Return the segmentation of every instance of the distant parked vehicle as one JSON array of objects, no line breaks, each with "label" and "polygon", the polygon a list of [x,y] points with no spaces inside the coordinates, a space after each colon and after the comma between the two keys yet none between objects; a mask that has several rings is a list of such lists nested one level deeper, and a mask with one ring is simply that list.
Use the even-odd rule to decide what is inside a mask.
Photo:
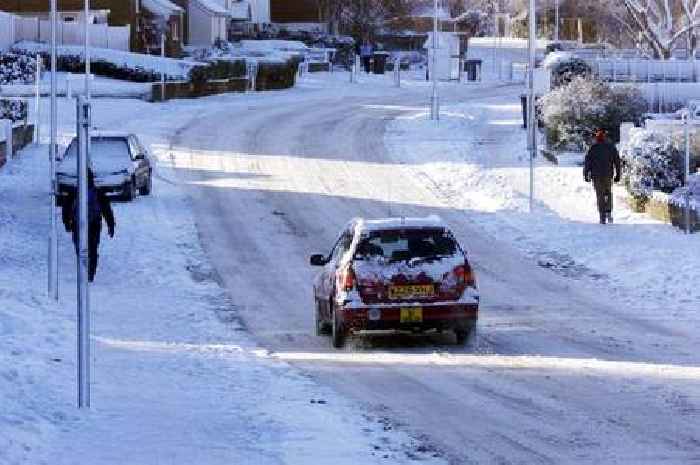
[{"label": "distant parked vehicle", "polygon": [[371,220],[357,219],[351,221],[342,232],[328,255],[311,255],[310,264],[324,268],[314,281],[316,331],[318,335],[331,332],[333,347],[341,348],[347,335],[415,333],[433,330],[455,332],[457,344],[464,344],[475,329],[478,316],[479,294],[474,274],[466,254],[444,223],[438,217]]},{"label": "distant parked vehicle", "polygon": [[[108,194],[118,194],[123,200],[130,201],[135,199],[137,195],[150,195],[152,191],[152,167],[148,151],[135,135],[126,133],[106,132],[96,132],[91,135],[91,141],[90,162],[94,172],[97,188]],[[59,199],[71,195],[76,189],[76,175],[77,139],[74,138],[66,151],[64,156],[57,168]]]}]

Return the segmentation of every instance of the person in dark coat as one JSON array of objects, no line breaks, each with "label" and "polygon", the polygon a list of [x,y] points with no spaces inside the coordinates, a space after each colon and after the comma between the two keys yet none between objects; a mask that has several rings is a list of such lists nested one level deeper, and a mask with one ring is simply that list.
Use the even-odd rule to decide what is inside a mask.
[{"label": "person in dark coat", "polygon": [[[109,198],[95,186],[94,173],[89,168],[88,173],[88,243],[89,257],[88,276],[89,282],[93,282],[96,273],[98,262],[98,253],[103,219],[107,224],[109,237],[114,238],[116,223]],[[62,210],[62,219],[67,232],[72,232],[72,237],[77,256],[79,252],[79,229],[78,200],[77,191],[64,200]]]},{"label": "person in dark coat", "polygon": [[613,181],[619,184],[621,177],[621,163],[619,154],[614,144],[610,143],[607,139],[605,130],[599,129],[595,135],[595,142],[590,148],[585,158],[584,169],[584,179],[587,183],[592,181],[596,192],[598,209],[600,216],[600,224],[613,223],[612,211],[613,209],[613,202],[612,187]]}]

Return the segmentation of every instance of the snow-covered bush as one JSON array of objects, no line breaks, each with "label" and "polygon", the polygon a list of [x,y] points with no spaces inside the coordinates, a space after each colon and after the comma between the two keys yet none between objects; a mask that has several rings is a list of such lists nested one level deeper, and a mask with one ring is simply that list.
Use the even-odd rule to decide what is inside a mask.
[{"label": "snow-covered bush", "polygon": [[690,205],[692,209],[700,211],[700,174],[690,175],[686,186],[680,187],[673,191],[673,192],[669,199],[669,202],[674,205],[680,207],[684,207],[686,203],[686,198],[689,191],[690,193]]},{"label": "snow-covered bush", "polygon": [[543,66],[552,74],[552,86],[556,88],[569,83],[576,77],[580,77],[587,78],[591,76],[592,71],[589,65],[583,60],[576,57],[570,52],[556,52],[548,54],[543,62]]},{"label": "snow-covered bush", "polygon": [[8,119],[14,122],[20,121],[24,121],[27,119],[28,111],[28,106],[25,101],[17,100],[0,99],[0,119]]},{"label": "snow-covered bush", "polygon": [[18,53],[14,52],[12,53],[0,54],[0,85],[17,84],[30,84],[35,82],[36,72],[36,57],[25,53]]},{"label": "snow-covered bush", "polygon": [[639,122],[648,105],[640,92],[632,87],[624,86],[612,87],[603,82],[579,77],[575,77],[567,84],[553,90],[541,98],[539,102],[543,121],[550,133],[550,141],[560,148],[568,147],[584,150],[587,146],[593,133],[599,128],[605,128],[614,140],[619,140],[619,127],[622,122]]},{"label": "snow-covered bush", "polygon": [[683,177],[682,154],[674,144],[670,135],[662,132],[640,128],[632,129],[629,140],[620,147],[621,156],[623,161],[623,174],[624,182],[631,196],[639,202],[644,203],[652,196],[654,189],[669,193],[681,185]]}]

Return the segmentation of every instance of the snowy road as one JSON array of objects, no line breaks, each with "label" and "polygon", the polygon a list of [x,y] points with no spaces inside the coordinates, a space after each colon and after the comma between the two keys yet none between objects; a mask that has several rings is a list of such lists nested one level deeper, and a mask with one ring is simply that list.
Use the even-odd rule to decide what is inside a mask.
[{"label": "snowy road", "polygon": [[[583,281],[568,280],[528,261],[510,245],[488,235],[470,220],[469,211],[453,208],[426,179],[417,179],[405,165],[389,158],[382,141],[387,120],[412,111],[424,100],[411,91],[394,92],[385,97],[348,98],[311,93],[290,105],[283,94],[252,103],[248,109],[226,103],[190,124],[173,143],[172,154],[182,179],[189,184],[202,243],[246,326],[276,357],[295,363],[320,381],[403,424],[407,430],[437,445],[453,463],[555,463],[700,463],[700,391],[699,356],[688,349],[698,345],[698,335],[665,321],[663,313],[653,319],[638,317],[633,310],[605,302],[605,290]],[[380,217],[390,215],[421,216],[436,213],[444,217],[476,261],[483,298],[480,341],[475,354],[455,347],[449,337],[390,339],[351,344],[345,351],[331,351],[328,339],[313,336],[311,281],[315,271],[307,265],[309,254],[327,251],[340,228],[353,216]],[[477,98],[486,99],[504,90],[480,90]]]}]

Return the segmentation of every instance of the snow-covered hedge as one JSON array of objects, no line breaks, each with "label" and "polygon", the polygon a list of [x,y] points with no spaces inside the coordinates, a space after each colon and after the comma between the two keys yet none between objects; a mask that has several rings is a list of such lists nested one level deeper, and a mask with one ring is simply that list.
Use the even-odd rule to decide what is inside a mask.
[{"label": "snow-covered hedge", "polygon": [[593,133],[599,128],[605,128],[611,135],[614,140],[619,140],[619,127],[622,122],[639,122],[647,108],[647,103],[635,88],[627,86],[618,86],[612,87],[603,82],[579,77],[575,77],[567,84],[553,90],[540,99],[542,119],[551,136],[550,140],[559,148],[572,147],[582,150],[587,146]]},{"label": "snow-covered hedge", "polygon": [[686,198],[689,191],[691,195],[690,200],[690,208],[699,212],[700,212],[700,174],[690,175],[687,184],[688,185],[675,189],[669,198],[669,203],[678,207],[685,207],[686,203]]},{"label": "snow-covered hedge", "polygon": [[15,53],[10,53],[0,54],[0,85],[15,84],[30,84],[35,82],[36,74],[36,60],[35,56],[20,52]]},{"label": "snow-covered hedge", "polygon": [[559,87],[568,84],[576,77],[590,77],[592,72],[590,66],[583,60],[575,56],[569,52],[556,52],[548,54],[543,62],[543,66],[552,74],[552,87]]},{"label": "snow-covered hedge", "polygon": [[662,132],[640,128],[636,128],[631,131],[629,140],[620,146],[623,163],[623,176],[625,184],[631,196],[640,202],[644,202],[652,196],[654,191],[658,190],[668,193],[672,192],[682,184],[683,175],[682,154],[674,144],[670,135]]},{"label": "snow-covered hedge", "polygon": [[0,99],[0,119],[8,119],[14,122],[26,120],[28,115],[28,107],[27,102],[19,100]]}]

